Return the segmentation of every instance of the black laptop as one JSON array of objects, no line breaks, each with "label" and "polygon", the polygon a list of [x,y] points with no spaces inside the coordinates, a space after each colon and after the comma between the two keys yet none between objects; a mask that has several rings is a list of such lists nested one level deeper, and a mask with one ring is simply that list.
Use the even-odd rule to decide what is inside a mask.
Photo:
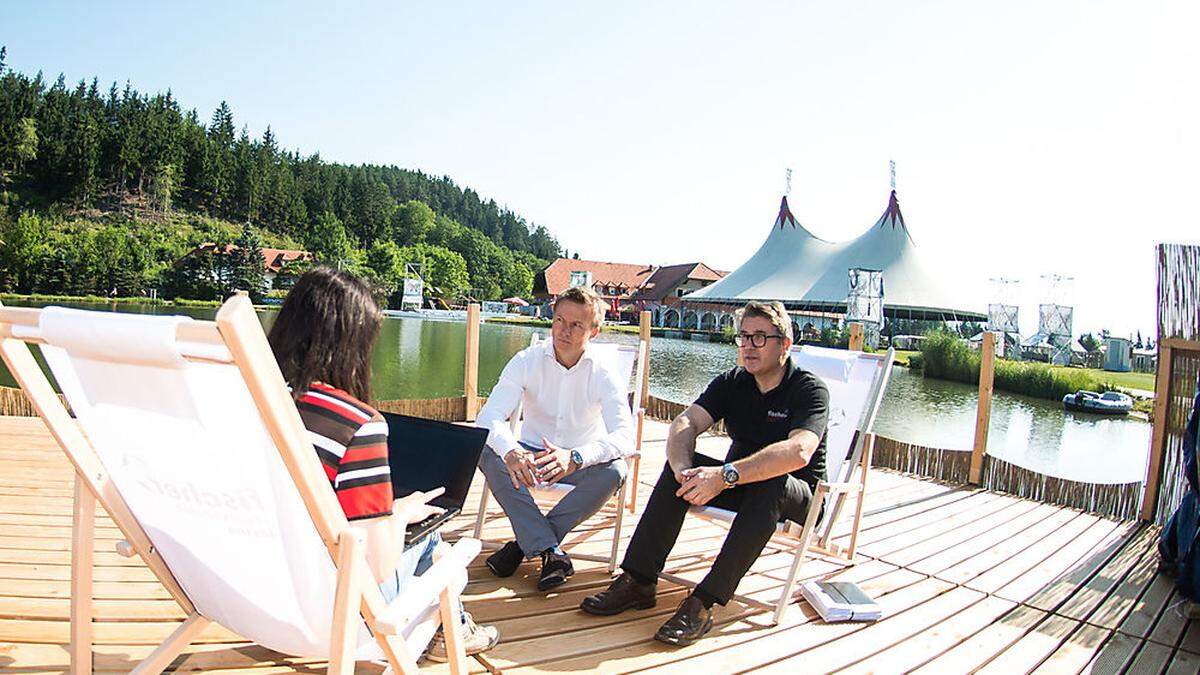
[{"label": "black laptop", "polygon": [[485,429],[383,412],[388,428],[389,463],[394,497],[399,498],[417,491],[427,491],[439,487],[445,487],[445,493],[429,502],[445,511],[419,522],[408,525],[405,537],[405,549],[409,548],[462,511],[471,483],[488,435]]}]

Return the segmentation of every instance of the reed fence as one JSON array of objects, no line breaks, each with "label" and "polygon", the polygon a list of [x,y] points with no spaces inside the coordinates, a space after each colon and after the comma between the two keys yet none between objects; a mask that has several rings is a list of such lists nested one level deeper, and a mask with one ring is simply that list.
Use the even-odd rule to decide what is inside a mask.
[{"label": "reed fence", "polygon": [[972,452],[968,450],[943,449],[907,443],[881,436],[876,436],[872,465],[953,483],[968,483]]},{"label": "reed fence", "polygon": [[[644,406],[646,418],[669,422],[673,420],[689,406],[650,395],[646,395],[643,400],[646,402]],[[710,428],[709,432],[719,435],[727,435],[723,421],[718,421]]]},{"label": "reed fence", "polygon": [[[428,419],[451,422],[466,421],[467,404],[466,397],[462,396],[428,399],[413,399],[378,401],[374,402],[374,407],[380,411],[395,413]],[[480,405],[487,399],[482,399]]]},{"label": "reed fence", "polygon": [[[0,387],[0,416],[20,416],[25,417],[38,416],[37,412],[23,391],[19,388],[7,387]],[[59,393],[59,398],[69,410],[65,398]]]},{"label": "reed fence", "polygon": [[1146,484],[1147,488],[1141,511],[1142,519],[1164,525],[1176,509],[1187,489],[1182,454],[1186,424],[1200,379],[1200,246],[1162,244],[1157,247],[1158,277],[1157,300],[1158,358],[1152,438]]}]

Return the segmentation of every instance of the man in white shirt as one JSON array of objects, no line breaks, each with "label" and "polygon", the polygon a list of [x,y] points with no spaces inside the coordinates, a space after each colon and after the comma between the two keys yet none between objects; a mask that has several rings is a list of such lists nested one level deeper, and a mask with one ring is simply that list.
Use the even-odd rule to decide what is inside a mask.
[{"label": "man in white shirt", "polygon": [[[613,369],[593,358],[588,344],[599,332],[606,306],[602,299],[587,287],[572,287],[555,298],[552,339],[523,350],[510,359],[475,423],[489,430],[488,445],[479,462],[491,490],[509,518],[517,538],[486,559],[489,569],[500,578],[512,575],[523,561],[540,555],[542,566],[537,588],[544,591],[562,585],[574,572],[572,562],[559,546],[569,532],[601,508],[619,488],[628,472],[624,457],[634,449],[634,431],[625,384]],[[548,513],[543,514],[528,489],[535,485],[561,483],[574,486]],[[523,403],[523,419],[518,440],[510,425],[509,418]]]}]

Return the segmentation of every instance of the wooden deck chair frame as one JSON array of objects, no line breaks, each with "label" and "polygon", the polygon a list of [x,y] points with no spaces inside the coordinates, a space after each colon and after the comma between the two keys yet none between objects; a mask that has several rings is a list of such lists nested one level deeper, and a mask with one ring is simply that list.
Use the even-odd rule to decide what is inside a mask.
[{"label": "wooden deck chair frame", "polygon": [[[802,526],[789,522],[779,524],[771,543],[794,555],[786,581],[778,600],[772,604],[742,595],[735,594],[734,598],[746,604],[772,610],[771,625],[777,625],[792,597],[800,568],[811,553],[849,565],[855,564],[856,549],[875,437],[870,431],[874,423],[889,379],[894,358],[894,350],[890,348],[886,354],[852,352],[859,358],[877,360],[882,364],[881,372],[872,385],[862,419],[852,437],[849,449],[837,480],[819,482]],[[844,547],[831,542],[833,528],[848,499],[853,499],[855,511],[848,545]],[[688,512],[724,526],[731,518],[732,512],[710,507],[692,507]],[[677,575],[663,572],[659,577],[694,589],[697,583]],[[819,523],[821,507],[829,499],[824,519]],[[854,480],[853,472],[857,468],[860,472],[858,480]]]},{"label": "wooden deck chair frame", "polygon": [[[329,673],[353,673],[360,613],[395,673],[419,673],[416,658],[400,635],[410,617],[399,601],[388,607],[377,585],[371,581],[360,534],[349,526],[315,454],[252,305],[243,294],[225,301],[214,320],[182,323],[175,332],[182,354],[189,360],[234,363],[239,369],[267,429],[337,570]],[[70,648],[71,672],[92,672],[93,560],[95,503],[99,502],[125,537],[117,546],[118,554],[140,557],[186,614],[188,618],[132,672],[159,673],[171,664],[212,621],[199,614],[111,480],[101,460],[34,359],[28,345],[45,343],[38,334],[40,309],[0,307],[0,355],[74,467],[76,477],[72,545]],[[457,613],[460,600],[447,577],[430,571],[401,595],[401,599],[420,597],[439,602],[439,621],[454,628],[444,631],[452,673],[467,673],[465,654]],[[478,543],[468,539],[445,557],[466,565],[478,552]]]},{"label": "wooden deck chair frame", "polygon": [[[615,497],[615,515],[614,532],[610,553],[607,557],[588,554],[571,554],[575,558],[607,563],[609,572],[615,572],[625,509],[631,514],[636,513],[636,500],[645,412],[644,403],[641,399],[642,383],[648,372],[649,343],[639,339],[637,355],[633,367],[633,389],[629,392],[631,396],[631,411],[634,417],[635,431],[635,450],[625,458],[629,461],[629,473]],[[485,480],[482,490],[472,537],[481,540],[483,548],[494,549],[499,547],[501,543],[482,539],[482,531],[491,494]],[[520,402],[510,417],[510,425],[515,432],[523,416],[523,406]],[[531,337],[530,346],[539,344],[540,335],[535,333]],[[485,453],[492,450],[485,448]]]}]

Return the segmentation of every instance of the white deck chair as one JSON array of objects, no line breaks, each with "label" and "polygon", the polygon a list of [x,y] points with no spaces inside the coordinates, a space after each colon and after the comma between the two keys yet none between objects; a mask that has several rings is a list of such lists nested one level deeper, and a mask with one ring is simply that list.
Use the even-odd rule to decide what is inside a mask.
[{"label": "white deck chair", "polygon": [[[92,560],[95,501],[99,501],[126,538],[116,548],[125,556],[139,555],[184,611],[188,619],[133,672],[160,673],[212,622],[264,647],[295,656],[329,659],[329,672],[352,673],[356,660],[385,657],[396,672],[417,673],[416,659],[443,622],[453,672],[467,672],[457,609],[468,563],[480,552],[478,540],[463,539],[388,606],[368,569],[360,534],[348,523],[322,469],[248,298],[236,295],[221,307],[214,323],[186,318],[93,312],[52,307],[43,309],[0,308],[0,354],[77,470],[72,561],[71,672],[92,672]],[[37,343],[77,419],[71,419],[25,343]]]},{"label": "white deck chair", "polygon": [[[626,478],[616,496],[615,523],[610,555],[606,557],[587,554],[572,554],[572,557],[608,563],[609,572],[615,571],[624,513],[627,508],[632,514],[636,507],[637,480],[640,464],[642,433],[645,410],[641,400],[642,380],[645,370],[644,365],[648,356],[648,343],[640,340],[637,346],[608,343],[592,343],[589,348],[595,356],[604,360],[628,383],[631,409],[635,426],[635,450],[625,458],[630,468]],[[530,491],[536,500],[546,500],[557,499],[574,488],[566,484],[550,484],[535,487]],[[473,536],[477,539],[481,538],[490,491],[484,481]],[[518,429],[523,413],[523,406],[519,404],[509,420],[514,432]],[[484,548],[497,548],[501,542],[483,541]],[[531,346],[539,344],[541,337],[536,333],[531,336]]]},{"label": "white deck chair", "polygon": [[[739,601],[773,610],[772,625],[778,624],[792,596],[799,569],[810,552],[853,564],[874,440],[871,430],[890,375],[894,353],[876,354],[803,345],[792,348],[791,354],[794,364],[819,376],[828,387],[830,396],[830,411],[826,441],[826,476],[832,479],[818,484],[803,527],[789,522],[778,525],[774,542],[794,551],[794,558],[784,587],[778,601],[773,605],[740,595],[735,596]],[[847,499],[852,496],[855,500],[855,514],[848,546],[843,547],[831,542],[832,529]],[[725,523],[731,522],[737,513],[724,509],[706,506],[689,508],[691,513],[710,520]],[[691,587],[696,583],[673,574],[663,573],[662,578]],[[853,483],[853,471],[861,469],[859,481]],[[824,518],[818,526],[822,504],[825,508]]]}]

